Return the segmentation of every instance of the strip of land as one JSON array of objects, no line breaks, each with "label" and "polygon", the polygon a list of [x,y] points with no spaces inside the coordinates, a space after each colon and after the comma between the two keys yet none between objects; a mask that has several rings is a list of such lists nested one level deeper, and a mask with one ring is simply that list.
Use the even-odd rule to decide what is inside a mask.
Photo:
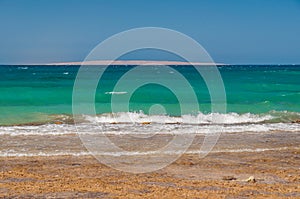
[{"label": "strip of land", "polygon": [[220,63],[215,63],[193,62],[173,61],[164,61],[138,60],[95,60],[97,61],[93,61],[73,62],[69,62],[49,63],[44,65],[190,65],[205,66],[220,65],[224,65]]}]

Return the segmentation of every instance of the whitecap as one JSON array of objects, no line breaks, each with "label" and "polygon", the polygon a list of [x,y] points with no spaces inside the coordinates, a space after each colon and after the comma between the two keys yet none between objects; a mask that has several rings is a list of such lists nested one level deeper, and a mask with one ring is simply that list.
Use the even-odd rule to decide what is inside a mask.
[{"label": "whitecap", "polygon": [[116,91],[111,91],[109,92],[105,92],[105,94],[116,95],[120,95],[127,94],[127,92],[126,91],[114,92]]}]

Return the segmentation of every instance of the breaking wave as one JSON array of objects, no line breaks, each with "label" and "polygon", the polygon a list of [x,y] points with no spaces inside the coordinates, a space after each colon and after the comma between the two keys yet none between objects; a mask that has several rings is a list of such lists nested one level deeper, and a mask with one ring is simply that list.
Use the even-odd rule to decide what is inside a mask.
[{"label": "breaking wave", "polygon": [[203,134],[219,132],[225,133],[252,132],[267,132],[269,131],[300,132],[300,114],[295,112],[279,112],[273,111],[266,114],[258,114],[244,113],[246,114],[230,113],[224,114],[214,113],[206,114],[200,113],[196,115],[185,115],[178,117],[163,115],[147,115],[141,112],[115,113],[117,114],[108,113],[95,116],[89,116],[85,115],[80,117],[80,121],[75,125],[72,116],[68,115],[51,115],[51,120],[44,123],[34,123],[18,125],[0,126],[0,135],[9,135],[13,136],[24,135],[50,135],[81,134],[100,134],[98,133],[122,135],[131,134],[151,134],[155,133],[162,134]]}]

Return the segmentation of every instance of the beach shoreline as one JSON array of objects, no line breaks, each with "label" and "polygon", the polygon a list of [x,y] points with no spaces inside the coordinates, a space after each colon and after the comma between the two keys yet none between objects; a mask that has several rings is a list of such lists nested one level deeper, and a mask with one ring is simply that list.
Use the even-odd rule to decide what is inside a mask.
[{"label": "beach shoreline", "polygon": [[[299,143],[299,132],[291,133],[277,132],[272,133],[245,133],[239,136],[235,134],[222,134],[215,150],[204,158],[199,158],[199,154],[187,153],[170,165],[158,171],[142,174],[127,173],[113,169],[100,163],[90,155],[74,156],[69,155],[18,157],[0,157],[1,171],[0,180],[1,184],[0,197],[26,197],[37,198],[44,197],[91,198],[95,197],[110,198],[143,198],[147,197],[166,198],[198,197],[203,198],[240,198],[244,197],[255,198],[267,197],[272,198],[296,198],[300,196],[299,188],[300,184],[299,171],[300,154]],[[263,147],[270,150],[236,150],[243,148],[257,149]],[[202,138],[197,139],[191,148],[197,147]],[[66,143],[63,138],[62,140],[61,144]],[[47,137],[34,139],[48,139]],[[29,136],[28,140],[34,138]],[[231,150],[226,152],[225,148]]]}]

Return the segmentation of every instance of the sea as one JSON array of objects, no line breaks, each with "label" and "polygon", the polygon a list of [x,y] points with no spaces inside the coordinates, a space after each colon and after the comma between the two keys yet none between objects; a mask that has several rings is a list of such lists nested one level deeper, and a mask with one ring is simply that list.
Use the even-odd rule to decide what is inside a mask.
[{"label": "sea", "polygon": [[[221,65],[217,66],[222,78],[226,94],[226,112],[221,113],[212,111],[212,106],[210,92],[201,75],[197,71],[197,67],[205,67],[208,72],[211,66],[170,66],[166,69],[161,66],[146,66],[154,72],[148,73],[139,72],[139,78],[145,77],[155,79],[164,77],[163,73],[169,73],[164,76],[174,83],[179,89],[173,90],[164,85],[152,83],[140,85],[132,92],[126,89],[126,84],[122,86],[123,91],[114,89],[124,75],[137,66],[112,65],[106,68],[102,66],[93,66],[97,70],[102,68],[103,72],[95,91],[93,104],[95,115],[81,114],[81,120],[74,124],[73,105],[73,99],[74,85],[80,66],[68,65],[62,66],[40,65],[0,65],[0,133],[1,139],[0,156],[14,156],[78,154],[84,154],[84,151],[70,149],[73,145],[69,142],[64,142],[65,147],[59,150],[54,143],[59,140],[59,136],[77,135],[81,133],[88,133],[92,134],[98,132],[93,124],[98,123],[97,128],[101,127],[101,133],[120,135],[138,135],[151,133],[162,134],[188,134],[217,133],[218,127],[212,130],[211,126],[217,126],[222,127],[222,133],[236,133],[253,132],[261,134],[275,132],[299,133],[300,129],[300,65]],[[185,105],[177,96],[183,96],[188,100],[190,93],[185,89],[180,87],[182,80],[177,79],[179,73],[191,87],[197,99],[197,110],[193,109],[194,105]],[[49,140],[54,139],[49,151],[47,144],[40,146],[41,142],[34,144],[35,136],[45,136]],[[129,102],[119,101],[112,103],[112,98],[129,96]],[[113,106],[126,106],[126,111],[115,111]],[[80,132],[76,126],[84,127],[85,132]],[[182,106],[190,107],[182,113]],[[130,79],[132,83],[136,82],[136,79]],[[71,144],[69,149],[67,143]]]}]

